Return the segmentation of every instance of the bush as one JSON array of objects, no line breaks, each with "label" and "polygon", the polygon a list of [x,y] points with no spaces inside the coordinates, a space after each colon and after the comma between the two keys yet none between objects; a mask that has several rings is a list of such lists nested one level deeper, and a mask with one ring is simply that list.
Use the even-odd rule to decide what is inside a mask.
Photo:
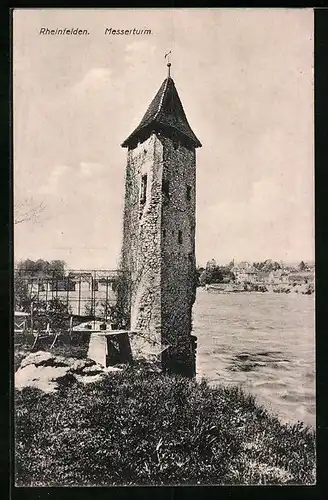
[{"label": "bush", "polygon": [[25,312],[29,312],[30,310],[31,300],[28,288],[27,280],[20,276],[16,276],[14,282],[14,304],[15,310],[21,310]]},{"label": "bush", "polygon": [[45,329],[49,321],[51,330],[55,332],[60,332],[67,331],[69,327],[71,313],[70,308],[66,301],[60,298],[53,298],[47,302],[42,300],[36,301],[33,302],[33,328],[37,330],[40,329]]},{"label": "bush", "polygon": [[200,383],[180,377],[168,377],[143,368],[128,367],[103,381],[85,386],[78,384],[64,388],[54,394],[45,394],[36,389],[26,389],[16,394],[16,486],[34,486],[166,484],[267,484],[313,483],[315,459],[314,432],[302,425],[281,425],[278,420],[256,404],[254,398],[246,395],[238,388],[210,387],[204,381]]}]

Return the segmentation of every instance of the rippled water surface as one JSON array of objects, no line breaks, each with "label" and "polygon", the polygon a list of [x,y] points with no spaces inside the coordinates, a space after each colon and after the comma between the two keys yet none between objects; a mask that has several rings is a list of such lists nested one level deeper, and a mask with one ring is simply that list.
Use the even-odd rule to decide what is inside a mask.
[{"label": "rippled water surface", "polygon": [[208,292],[198,288],[196,301],[193,310],[194,333],[198,336],[197,359],[197,376],[204,376],[212,383],[239,384],[247,391],[255,395],[258,401],[275,413],[285,422],[295,422],[300,420],[309,425],[315,426],[315,328],[314,324],[315,308],[314,296],[291,294],[249,293],[231,293],[224,294]]}]

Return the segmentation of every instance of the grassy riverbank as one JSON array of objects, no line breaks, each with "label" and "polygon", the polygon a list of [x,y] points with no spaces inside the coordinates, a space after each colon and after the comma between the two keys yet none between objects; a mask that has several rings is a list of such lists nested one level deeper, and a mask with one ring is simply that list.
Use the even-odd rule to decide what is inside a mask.
[{"label": "grassy riverbank", "polygon": [[169,377],[152,371],[146,367],[128,367],[121,372],[112,374],[103,381],[85,386],[78,383],[62,388],[55,394],[46,394],[36,389],[28,388],[16,393],[16,484],[24,486],[154,484],[306,484],[315,483],[315,433],[301,424],[283,425],[252,398],[236,388],[209,387],[205,381],[200,383],[177,377]]}]

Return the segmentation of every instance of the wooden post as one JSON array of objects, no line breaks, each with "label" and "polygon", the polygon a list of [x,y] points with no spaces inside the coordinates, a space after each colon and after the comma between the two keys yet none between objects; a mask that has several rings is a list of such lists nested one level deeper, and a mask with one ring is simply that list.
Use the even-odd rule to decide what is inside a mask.
[{"label": "wooden post", "polygon": [[108,284],[109,286],[108,279],[108,275],[106,278],[106,291],[105,308],[105,321],[107,324],[108,310]]},{"label": "wooden post", "polygon": [[46,309],[47,311],[48,297],[48,276],[45,280],[46,285],[45,298],[46,305]]},{"label": "wooden post", "polygon": [[52,290],[51,289],[52,293],[52,301],[54,298],[54,272],[53,270],[52,277],[52,282],[51,286]]},{"label": "wooden post", "polygon": [[40,291],[40,279],[38,276],[37,281],[37,301],[39,305],[40,299],[39,301]]},{"label": "wooden post", "polygon": [[55,335],[54,339],[50,347],[50,349],[53,348],[59,336],[59,332],[58,331]]},{"label": "wooden post", "polygon": [[78,316],[80,316],[81,310],[80,311],[81,301],[81,275],[79,278],[79,284],[78,301]]},{"label": "wooden post", "polygon": [[93,327],[95,330],[95,321],[96,309],[95,292],[95,278],[96,274],[94,270],[92,278],[92,299],[93,321]]},{"label": "wooden post", "polygon": [[69,303],[69,276],[67,276],[67,280],[66,284],[67,288],[66,301],[66,305],[68,309]]},{"label": "wooden post", "polygon": [[30,310],[30,315],[31,331],[32,336],[33,334],[33,301],[31,301]]},{"label": "wooden post", "polygon": [[69,336],[71,340],[72,337],[73,321],[73,316],[70,317],[69,332]]}]

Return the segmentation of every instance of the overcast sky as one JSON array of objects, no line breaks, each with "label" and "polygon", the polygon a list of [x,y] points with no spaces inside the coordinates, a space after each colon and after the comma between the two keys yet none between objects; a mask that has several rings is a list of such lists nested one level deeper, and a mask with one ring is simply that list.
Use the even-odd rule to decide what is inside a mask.
[{"label": "overcast sky", "polygon": [[[139,122],[166,75],[165,52],[172,50],[172,74],[190,124],[203,146],[197,150],[197,219],[196,244],[197,260],[200,265],[213,257],[221,263],[236,260],[263,260],[267,258],[290,261],[314,259],[313,186],[313,11],[308,9],[166,9],[110,10],[90,9],[32,10],[14,10],[14,80],[14,177],[15,203],[19,204],[32,197],[35,203],[43,202],[46,207],[39,220],[15,225],[15,258],[64,259],[71,268],[116,268],[120,251],[126,150],[119,146]],[[41,27],[87,29],[90,34],[85,36],[39,35]],[[116,29],[152,29],[152,35],[104,35],[106,27]]]}]

